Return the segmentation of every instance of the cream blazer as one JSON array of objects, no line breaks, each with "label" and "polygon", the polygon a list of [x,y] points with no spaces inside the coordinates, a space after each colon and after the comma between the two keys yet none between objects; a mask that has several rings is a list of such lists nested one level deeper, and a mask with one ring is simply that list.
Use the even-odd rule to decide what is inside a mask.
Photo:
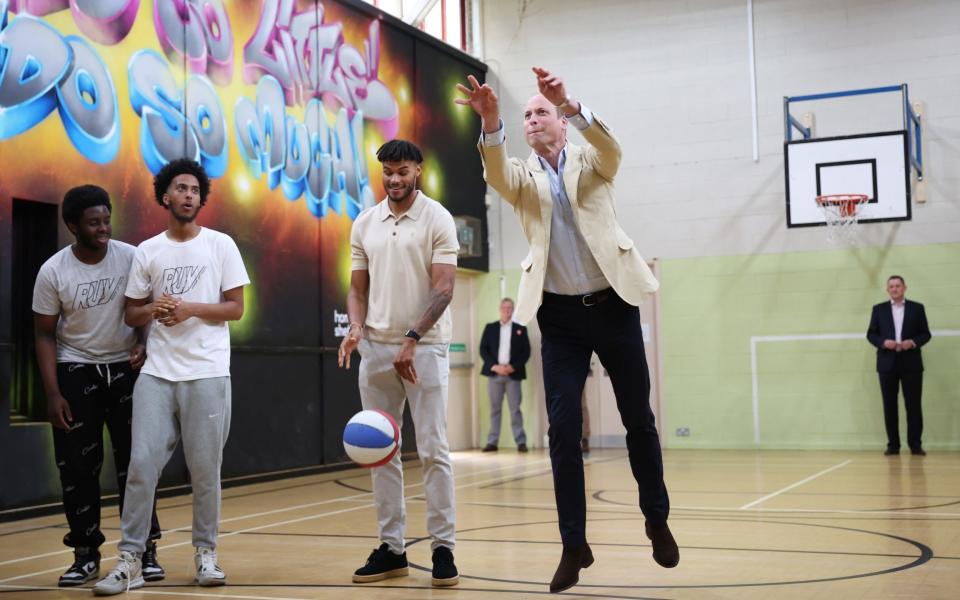
[{"label": "cream blazer", "polygon": [[[594,114],[591,125],[581,133],[590,145],[585,147],[568,144],[563,181],[576,220],[591,252],[604,275],[618,295],[631,305],[638,305],[659,288],[659,283],[634,245],[633,241],[621,228],[616,219],[613,181],[622,158],[620,145],[604,123]],[[484,166],[484,179],[515,209],[531,250],[521,263],[521,277],[514,319],[526,325],[535,315],[542,301],[553,206],[548,177],[534,152],[524,161],[506,156],[506,144],[485,147],[482,138],[478,146]]]}]

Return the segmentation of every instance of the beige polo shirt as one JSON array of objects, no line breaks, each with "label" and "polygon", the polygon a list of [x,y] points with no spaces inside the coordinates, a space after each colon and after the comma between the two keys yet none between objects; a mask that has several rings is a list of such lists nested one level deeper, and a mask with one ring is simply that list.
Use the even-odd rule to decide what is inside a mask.
[{"label": "beige polo shirt", "polygon": [[[433,263],[456,265],[459,246],[453,217],[441,204],[419,191],[409,210],[398,218],[389,210],[389,200],[384,200],[360,213],[353,225],[351,234],[352,270],[369,270],[370,283],[365,328],[366,339],[383,343],[403,343],[405,332],[414,327],[428,306],[432,284],[431,267]],[[429,332],[422,336],[421,343],[449,343],[452,332],[452,319],[448,307]]]}]

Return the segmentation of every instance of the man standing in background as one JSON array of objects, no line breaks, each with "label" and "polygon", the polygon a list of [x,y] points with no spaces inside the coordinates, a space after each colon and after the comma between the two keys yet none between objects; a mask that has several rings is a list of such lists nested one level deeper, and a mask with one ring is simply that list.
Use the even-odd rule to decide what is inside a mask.
[{"label": "man standing in background", "polygon": [[490,428],[486,445],[481,451],[486,452],[497,452],[500,433],[503,398],[506,392],[510,412],[511,428],[517,447],[518,452],[524,453],[528,451],[520,406],[522,397],[521,382],[526,378],[525,365],[530,356],[530,346],[527,328],[513,321],[514,304],[512,299],[504,298],[500,304],[500,319],[487,324],[482,335],[480,346],[480,353],[483,360],[482,375],[488,377],[488,393],[491,407]]},{"label": "man standing in background", "polygon": [[921,405],[923,366],[920,347],[930,341],[931,337],[923,304],[905,299],[906,283],[900,275],[893,275],[888,278],[886,287],[891,301],[877,304],[873,308],[866,338],[877,348],[877,368],[883,403],[885,427],[888,440],[885,456],[898,455],[900,450],[898,403],[899,390],[902,386],[907,420],[907,442],[912,454],[922,456],[926,454],[922,447],[923,419]]}]

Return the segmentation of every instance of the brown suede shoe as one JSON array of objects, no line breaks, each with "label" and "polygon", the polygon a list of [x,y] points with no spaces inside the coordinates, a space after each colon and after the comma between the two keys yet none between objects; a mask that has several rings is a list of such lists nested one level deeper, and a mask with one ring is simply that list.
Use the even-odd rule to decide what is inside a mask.
[{"label": "brown suede shoe", "polygon": [[679,550],[676,542],[667,524],[657,527],[652,527],[648,521],[645,525],[646,536],[651,540],[653,549],[653,558],[659,565],[665,568],[674,568],[679,562]]},{"label": "brown suede shoe", "polygon": [[593,564],[594,560],[591,549],[587,543],[582,546],[574,548],[564,548],[562,554],[558,567],[549,587],[551,593],[559,593],[572,587],[579,582],[579,570],[588,567]]}]

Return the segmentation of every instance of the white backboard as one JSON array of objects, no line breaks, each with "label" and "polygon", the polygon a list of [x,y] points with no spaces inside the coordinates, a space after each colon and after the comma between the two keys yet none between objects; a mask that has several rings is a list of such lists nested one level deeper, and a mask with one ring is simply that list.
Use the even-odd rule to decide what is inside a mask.
[{"label": "white backboard", "polygon": [[906,134],[901,131],[840,137],[798,140],[785,143],[786,201],[788,227],[825,225],[825,216],[815,200],[818,195],[839,194],[865,194],[869,199],[860,209],[859,222],[909,220],[911,215],[910,186]]}]

